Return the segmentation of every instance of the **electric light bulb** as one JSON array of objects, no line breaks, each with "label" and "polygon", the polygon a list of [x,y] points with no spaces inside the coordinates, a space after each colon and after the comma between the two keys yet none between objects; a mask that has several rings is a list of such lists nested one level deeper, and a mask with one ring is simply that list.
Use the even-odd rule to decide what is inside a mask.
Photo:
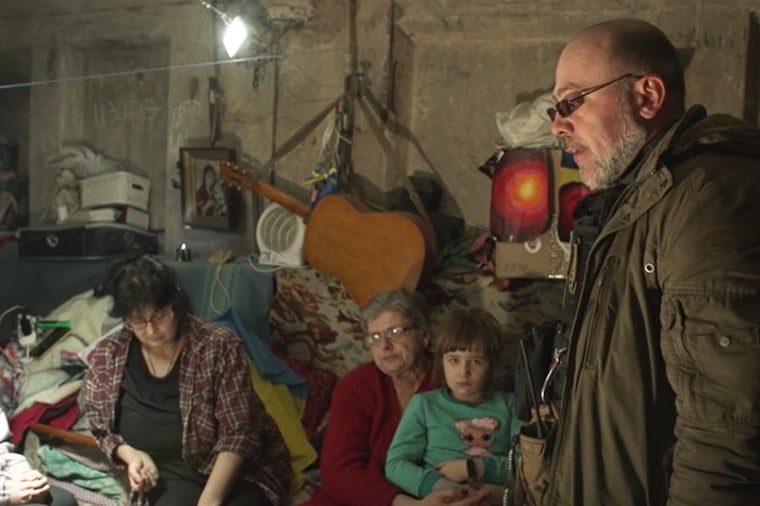
[{"label": "electric light bulb", "polygon": [[223,43],[229,57],[233,57],[237,53],[241,46],[248,36],[248,32],[246,27],[240,16],[236,16],[228,25],[223,38]]}]

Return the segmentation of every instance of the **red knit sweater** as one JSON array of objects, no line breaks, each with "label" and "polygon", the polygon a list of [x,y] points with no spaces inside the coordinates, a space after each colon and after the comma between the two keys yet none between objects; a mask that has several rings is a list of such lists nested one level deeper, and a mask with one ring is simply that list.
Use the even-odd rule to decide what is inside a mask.
[{"label": "red knit sweater", "polygon": [[[400,419],[401,411],[391,378],[379,370],[373,362],[359,366],[348,373],[337,384],[333,393],[329,415],[329,420],[320,456],[320,472],[323,487],[304,505],[313,506],[389,506],[395,496],[403,492],[385,478],[384,473],[386,454]],[[421,383],[418,392],[430,390],[432,386],[429,373]]]}]

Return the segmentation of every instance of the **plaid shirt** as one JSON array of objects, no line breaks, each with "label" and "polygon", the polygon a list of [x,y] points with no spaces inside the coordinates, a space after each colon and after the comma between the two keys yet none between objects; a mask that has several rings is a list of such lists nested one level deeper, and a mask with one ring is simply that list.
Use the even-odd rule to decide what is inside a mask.
[{"label": "plaid shirt", "polygon": [[3,410],[0,408],[0,505],[5,505],[9,503],[10,499],[10,493],[9,486],[12,480],[19,474],[32,468],[24,456],[14,452],[14,448],[11,442],[11,433],[9,427],[8,420]]},{"label": "plaid shirt", "polygon": [[[179,376],[179,402],[183,428],[182,445],[183,458],[200,472],[209,476],[218,452],[227,451],[244,456],[247,460],[242,470],[242,478],[260,487],[274,506],[287,504],[292,473],[290,463],[290,456],[277,427],[252,388],[246,355],[240,339],[226,327],[191,316],[186,332],[187,344],[181,356]],[[100,342],[91,354],[84,387],[85,411],[91,429],[101,448],[113,463],[115,449],[125,442],[115,430],[116,413],[129,347],[133,339],[132,331],[125,330]]]}]

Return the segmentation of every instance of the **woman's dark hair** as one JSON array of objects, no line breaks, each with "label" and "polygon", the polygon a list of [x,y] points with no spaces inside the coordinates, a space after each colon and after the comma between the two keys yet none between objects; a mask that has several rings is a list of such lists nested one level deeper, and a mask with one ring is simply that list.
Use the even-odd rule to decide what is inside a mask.
[{"label": "woman's dark hair", "polygon": [[500,365],[501,339],[501,332],[497,320],[487,311],[477,308],[454,310],[442,321],[436,327],[434,333],[434,349],[433,380],[440,384],[445,384],[445,380],[443,368],[443,358],[446,353],[457,351],[467,351],[476,350],[481,351],[487,358],[489,362],[488,378],[485,385],[485,391],[491,391],[503,385],[503,369]]},{"label": "woman's dark hair", "polygon": [[147,307],[160,309],[170,305],[176,318],[178,334],[186,328],[192,310],[189,298],[182,286],[176,272],[151,255],[142,255],[137,257],[130,257],[118,262],[111,267],[105,281],[99,289],[102,295],[111,295],[113,299],[113,305],[110,312],[111,316],[119,318],[126,318]]}]

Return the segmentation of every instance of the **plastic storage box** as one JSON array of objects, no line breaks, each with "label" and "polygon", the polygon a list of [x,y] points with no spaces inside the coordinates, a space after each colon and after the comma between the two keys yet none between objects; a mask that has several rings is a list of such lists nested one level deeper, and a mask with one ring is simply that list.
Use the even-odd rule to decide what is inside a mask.
[{"label": "plastic storage box", "polygon": [[147,211],[149,207],[150,180],[135,174],[124,171],[118,171],[87,178],[80,181],[81,199],[81,207],[85,209],[107,206],[120,205],[126,205]]}]

